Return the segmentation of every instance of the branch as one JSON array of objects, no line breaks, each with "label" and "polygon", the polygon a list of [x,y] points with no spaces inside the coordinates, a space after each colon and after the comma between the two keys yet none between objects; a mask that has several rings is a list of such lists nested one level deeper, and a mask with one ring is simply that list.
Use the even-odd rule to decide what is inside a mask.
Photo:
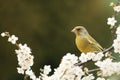
[{"label": "branch", "polygon": [[25,80],[27,80],[28,76],[28,75],[25,74],[24,79]]},{"label": "branch", "polygon": [[101,68],[98,68],[90,70],[89,69],[88,73],[92,73],[93,72],[101,70],[99,69]]},{"label": "branch", "polygon": [[110,47],[104,50],[103,53],[104,55],[107,51],[108,52],[114,49],[113,45],[112,47],[111,45]]},{"label": "branch", "polygon": [[67,70],[67,68],[61,76],[60,79],[63,77]]},{"label": "branch", "polygon": [[[110,47],[104,50],[103,53],[104,55],[107,51],[108,52],[114,49],[113,45],[112,47],[111,45]],[[79,66],[80,66],[92,61],[93,60],[89,60],[86,62],[82,62],[84,63],[79,62],[76,64],[74,65]]]},{"label": "branch", "polygon": [[79,62],[74,65],[76,66],[81,66],[87,63],[92,61],[93,60],[89,60],[86,62],[82,62],[84,63]]}]

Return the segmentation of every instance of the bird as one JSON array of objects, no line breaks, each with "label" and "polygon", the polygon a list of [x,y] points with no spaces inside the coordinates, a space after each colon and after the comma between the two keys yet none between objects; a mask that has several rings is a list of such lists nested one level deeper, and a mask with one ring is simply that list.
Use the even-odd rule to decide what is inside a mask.
[{"label": "bird", "polygon": [[77,26],[75,27],[70,31],[74,33],[75,33],[76,36],[75,41],[77,47],[79,51],[86,54],[86,53],[91,52],[100,52],[104,50],[102,46],[90,35],[85,27],[81,26]]}]

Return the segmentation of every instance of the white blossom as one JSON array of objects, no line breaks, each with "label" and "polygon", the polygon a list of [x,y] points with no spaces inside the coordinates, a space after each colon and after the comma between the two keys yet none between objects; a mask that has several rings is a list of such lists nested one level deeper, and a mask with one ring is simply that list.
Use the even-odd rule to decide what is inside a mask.
[{"label": "white blossom", "polygon": [[[81,71],[82,75],[81,73],[82,76],[84,74],[82,72],[80,68],[79,69],[78,71],[75,70],[79,67],[76,68],[76,66],[74,64],[78,62],[78,57],[73,54],[67,53],[69,54],[67,54],[63,57],[59,66],[57,69],[55,69],[54,75],[50,76],[54,78],[54,80],[57,80],[68,79],[68,76],[74,77],[70,79],[76,78],[75,77],[75,71],[76,73],[80,73]],[[59,78],[63,77],[62,78],[62,79]],[[64,74],[64,75],[63,76],[63,74]],[[80,76],[80,75],[79,75],[79,76]]]},{"label": "white blossom", "polygon": [[[43,75],[42,76],[40,80],[42,79],[43,80],[52,80],[49,76]],[[55,80],[54,78],[53,80]]]},{"label": "white blossom", "polygon": [[105,80],[105,78],[98,77],[96,80]]},{"label": "white blossom", "polygon": [[59,66],[57,67],[59,68],[54,69],[54,74],[50,76],[48,76],[47,77],[46,72],[48,73],[50,70],[47,70],[49,71],[44,70],[42,71],[47,71],[40,74],[42,75],[42,78],[44,80],[74,80],[76,77],[76,80],[80,80],[83,75],[85,74],[83,70],[82,71],[82,66],[75,66],[75,63],[78,62],[78,57],[73,54],[68,53],[67,55],[66,53],[65,57],[64,55]]},{"label": "white blossom", "polygon": [[90,59],[87,54],[84,53],[83,52],[79,58],[79,59],[83,64],[83,62],[87,62],[89,59],[90,61]]},{"label": "white blossom", "polygon": [[34,74],[32,70],[28,69],[24,72],[28,75],[33,75]]},{"label": "white blossom", "polygon": [[26,44],[22,45],[23,44],[19,44],[19,48],[20,49],[16,50],[15,51],[17,55],[18,61],[19,66],[24,70],[30,69],[30,68],[33,64],[33,62],[34,56],[33,56],[29,53],[31,53],[31,51],[29,47],[28,48]]},{"label": "white blossom", "polygon": [[112,2],[111,1],[110,6],[113,6],[116,5]]},{"label": "white blossom", "polygon": [[6,35],[5,32],[1,33],[2,38],[3,37],[7,36]]},{"label": "white blossom", "polygon": [[82,78],[81,80],[94,80],[95,76],[94,78],[93,74],[89,74],[89,75]]},{"label": "white blossom", "polygon": [[19,38],[14,35],[13,35],[8,38],[8,42],[11,42],[12,44],[16,44],[16,42],[18,39]]},{"label": "white blossom", "polygon": [[22,68],[18,67],[17,66],[17,70],[19,74],[24,74],[24,70]]},{"label": "white blossom", "polygon": [[40,80],[40,78],[36,78],[36,80]]},{"label": "white blossom", "polygon": [[82,69],[81,67],[77,66],[75,68],[74,66],[74,71],[73,71],[75,75],[79,76],[80,77],[84,75],[85,73]]},{"label": "white blossom", "polygon": [[114,50],[115,53],[120,53],[120,38],[119,38],[117,40],[116,38],[113,42]]},{"label": "white blossom", "polygon": [[62,61],[63,59],[63,63],[64,61],[68,61],[72,64],[74,64],[78,62],[78,57],[73,54],[69,53],[68,53],[64,56],[63,57]]},{"label": "white blossom", "polygon": [[94,64],[99,67],[101,71],[101,75],[104,76],[111,76],[111,75],[116,73],[119,74],[120,74],[120,62],[112,62],[112,59],[108,58],[102,61],[98,61]]},{"label": "white blossom", "polygon": [[114,26],[117,21],[117,19],[116,21],[114,17],[106,19],[108,20],[107,23],[108,25],[113,26]]},{"label": "white blossom", "polygon": [[51,71],[50,65],[45,65],[44,68],[44,72],[42,72],[46,75],[48,75]]},{"label": "white blossom", "polygon": [[96,55],[97,54],[93,52],[89,52],[85,55],[87,55],[88,59],[89,60],[93,59]]},{"label": "white blossom", "polygon": [[97,61],[102,59],[104,55],[102,52],[97,53],[91,52],[86,53],[88,54],[82,53],[81,56],[80,55],[79,59],[83,64],[83,62],[87,62],[87,61],[92,59],[93,61]]},{"label": "white blossom", "polygon": [[25,71],[26,75],[30,76],[30,79],[35,80],[36,80],[36,77],[34,73],[31,69],[28,69]]},{"label": "white blossom", "polygon": [[113,7],[114,11],[119,12],[120,12],[120,6],[117,6]]},{"label": "white blossom", "polygon": [[116,33],[118,38],[119,36],[120,38],[120,24],[117,28]]},{"label": "white blossom", "polygon": [[31,53],[31,49],[26,45],[28,44],[21,45],[23,44],[19,44],[20,51],[23,53],[30,54]]},{"label": "white blossom", "polygon": [[98,52],[100,53],[96,53],[96,54],[92,59],[93,61],[97,61],[101,60],[104,55],[103,52]]},{"label": "white blossom", "polygon": [[28,48],[26,44],[23,45],[21,44],[18,45],[19,49],[17,50],[15,50],[15,51],[17,55],[18,61],[18,65],[21,67],[16,69],[18,69],[18,73],[24,74],[24,72],[31,77],[30,78],[30,79],[35,80],[36,80],[36,76],[35,75],[31,69],[31,67],[33,64],[33,62],[34,56],[33,56],[29,53],[31,53],[31,51],[29,47]]},{"label": "white blossom", "polygon": [[22,54],[19,54],[17,55],[18,61],[19,66],[21,66],[21,68],[25,69],[25,70],[30,68],[33,64],[33,61],[34,57],[32,55],[28,54],[20,53]]},{"label": "white blossom", "polygon": [[120,53],[120,26],[119,26],[116,31],[117,37],[118,38],[114,39],[113,44],[115,54],[116,53]]}]

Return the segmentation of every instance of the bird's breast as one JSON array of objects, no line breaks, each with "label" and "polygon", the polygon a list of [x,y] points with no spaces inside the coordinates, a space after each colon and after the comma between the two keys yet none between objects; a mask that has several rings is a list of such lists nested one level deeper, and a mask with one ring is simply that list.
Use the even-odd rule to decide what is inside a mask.
[{"label": "bird's breast", "polygon": [[76,40],[75,40],[77,47],[81,52],[85,52],[86,48],[89,46],[89,42],[86,38],[82,37],[78,37],[80,36],[76,37]]}]

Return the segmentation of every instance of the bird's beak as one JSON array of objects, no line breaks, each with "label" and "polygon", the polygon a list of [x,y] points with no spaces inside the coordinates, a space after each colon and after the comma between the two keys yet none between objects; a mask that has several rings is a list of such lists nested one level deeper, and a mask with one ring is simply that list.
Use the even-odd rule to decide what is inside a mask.
[{"label": "bird's beak", "polygon": [[72,28],[71,32],[75,32],[77,30],[73,29]]}]

